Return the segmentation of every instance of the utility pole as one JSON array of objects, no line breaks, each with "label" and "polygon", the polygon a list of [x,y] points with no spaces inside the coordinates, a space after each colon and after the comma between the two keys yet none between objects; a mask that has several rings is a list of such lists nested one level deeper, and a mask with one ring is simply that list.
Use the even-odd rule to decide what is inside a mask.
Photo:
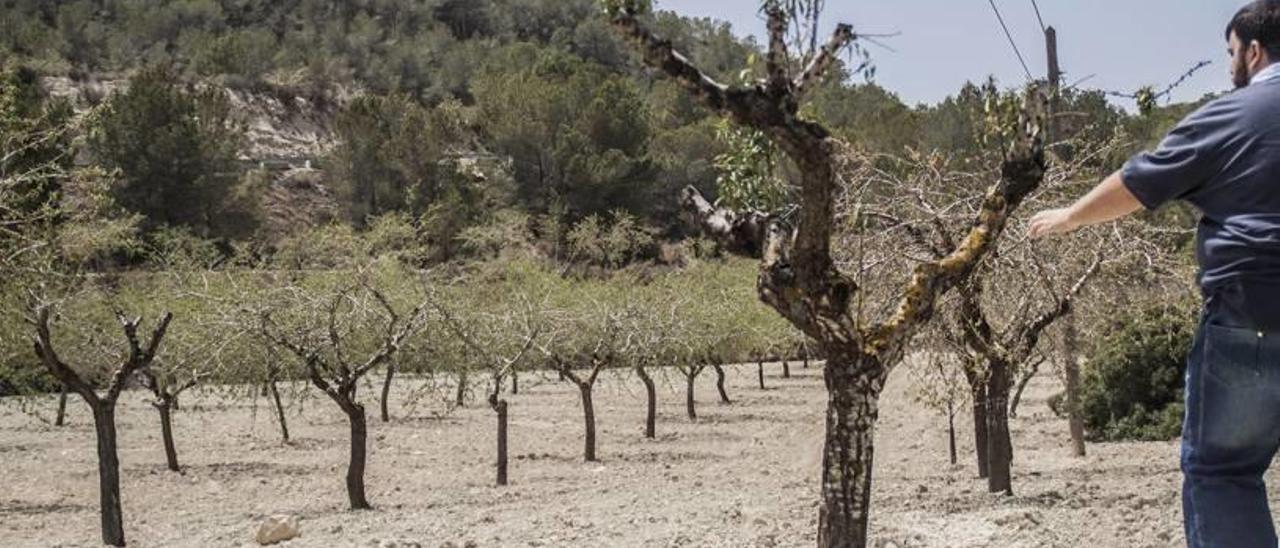
[{"label": "utility pole", "polygon": [[[1083,420],[1080,402],[1080,375],[1078,351],[1079,347],[1074,311],[1067,313],[1062,319],[1062,355],[1066,385],[1066,400],[1070,432],[1074,454],[1080,458],[1086,455]],[[1050,122],[1049,127],[1050,143],[1057,134],[1057,117],[1060,107],[1061,79],[1062,73],[1058,55],[1058,47],[1056,30],[1051,25],[1045,29],[1046,48],[1048,60],[1048,81],[1050,88]]]}]

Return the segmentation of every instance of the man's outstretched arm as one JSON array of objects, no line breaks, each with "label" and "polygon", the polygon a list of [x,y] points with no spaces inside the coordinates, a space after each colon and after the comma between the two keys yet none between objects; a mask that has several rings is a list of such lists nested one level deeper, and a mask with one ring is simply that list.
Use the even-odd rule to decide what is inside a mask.
[{"label": "man's outstretched arm", "polygon": [[1081,227],[1103,223],[1121,218],[1142,209],[1143,205],[1133,193],[1125,186],[1121,171],[1117,171],[1106,179],[1089,193],[1070,207],[1043,211],[1034,215],[1029,224],[1028,235],[1033,239],[1069,233]]}]

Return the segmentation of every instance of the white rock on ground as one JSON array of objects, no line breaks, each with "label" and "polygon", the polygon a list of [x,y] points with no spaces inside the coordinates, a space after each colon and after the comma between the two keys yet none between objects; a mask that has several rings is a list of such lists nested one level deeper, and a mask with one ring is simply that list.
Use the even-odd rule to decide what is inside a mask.
[{"label": "white rock on ground", "polygon": [[268,517],[259,527],[255,539],[261,545],[268,545],[292,539],[300,535],[300,529],[297,516],[279,514]]}]

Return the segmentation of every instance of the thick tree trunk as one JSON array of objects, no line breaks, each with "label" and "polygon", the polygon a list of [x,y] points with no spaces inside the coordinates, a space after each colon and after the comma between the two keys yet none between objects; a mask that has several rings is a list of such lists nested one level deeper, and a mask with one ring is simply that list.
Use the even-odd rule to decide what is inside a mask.
[{"label": "thick tree trunk", "polygon": [[168,469],[175,472],[179,472],[180,470],[173,438],[171,418],[172,414],[172,400],[159,402],[155,406],[159,414],[161,424],[162,438]]},{"label": "thick tree trunk", "polygon": [[761,390],[766,390],[764,379],[764,370],[763,361],[757,361],[758,368],[757,370],[758,374],[758,378],[759,386]]},{"label": "thick tree trunk", "polygon": [[587,462],[594,462],[597,460],[596,455],[596,430],[595,417],[592,396],[592,391],[593,387],[589,384],[583,383],[578,386],[580,392],[584,416],[585,429],[584,444],[584,460]]},{"label": "thick tree trunk", "polygon": [[1012,456],[1008,417],[1010,383],[1008,365],[1000,361],[994,361],[989,364],[989,372],[987,392],[987,423],[988,437],[986,449],[989,466],[988,488],[991,493],[1004,493],[1012,496],[1011,475],[1011,460]]},{"label": "thick tree trunk", "polygon": [[955,420],[955,413],[953,408],[953,404],[948,403],[948,422],[949,450],[950,464],[954,466],[958,463],[958,458],[956,438]]},{"label": "thick tree trunk", "polygon": [[386,371],[381,393],[380,409],[382,422],[389,422],[390,418],[389,413],[389,394],[393,378],[395,371],[395,367],[394,363],[387,363]]},{"label": "thick tree trunk", "polygon": [[1080,374],[1078,352],[1078,334],[1073,313],[1069,313],[1061,319],[1064,323],[1063,332],[1063,355],[1066,386],[1066,400],[1070,432],[1074,454],[1080,458],[1086,455],[1084,424],[1080,401]]},{"label": "thick tree trunk", "polygon": [[366,510],[372,508],[366,497],[364,480],[367,452],[367,433],[366,416],[364,408],[360,403],[349,402],[344,408],[348,416],[351,436],[350,459],[346,479],[350,508],[354,510]]},{"label": "thick tree trunk", "polygon": [[980,385],[973,390],[973,409],[974,439],[979,478],[987,479],[990,474],[990,468],[987,448],[988,446],[987,389],[985,385]]},{"label": "thick tree trunk", "polygon": [[725,371],[720,364],[714,364],[713,367],[717,376],[716,385],[719,395],[722,404],[731,404],[732,402],[727,393],[725,385],[726,377]]},{"label": "thick tree trunk", "polygon": [[790,379],[791,375],[789,363],[787,360],[783,360],[782,364],[783,370],[783,379]]},{"label": "thick tree trunk", "polygon": [[835,359],[829,361],[824,373],[829,398],[826,416],[826,439],[823,456],[822,499],[819,514],[818,547],[823,548],[866,548],[871,491],[874,428],[878,415],[879,390],[874,379],[859,375],[854,372],[878,372],[881,368],[870,356],[856,356],[845,360]]},{"label": "thick tree trunk", "polygon": [[65,425],[65,420],[66,410],[68,391],[65,385],[62,385],[60,392],[57,411],[55,419],[55,425],[60,427]]},{"label": "thick tree trunk", "polygon": [[697,417],[696,412],[695,390],[696,380],[698,372],[695,368],[686,373],[686,407],[687,417],[692,421],[696,421]]},{"label": "thick tree trunk", "polygon": [[656,438],[656,388],[654,382],[643,367],[637,366],[636,370],[645,386],[647,399],[647,406],[645,426],[645,437],[651,439]]},{"label": "thick tree trunk", "polygon": [[499,399],[494,407],[497,415],[497,485],[506,486],[508,482],[508,403],[504,400]]},{"label": "thick tree trunk", "polygon": [[97,440],[102,538],[104,544],[119,547],[125,546],[121,501],[119,470],[114,409],[114,403],[101,402],[96,405],[92,404]]},{"label": "thick tree trunk", "polygon": [[277,415],[282,437],[282,441],[287,444],[290,439],[286,416],[278,389],[276,380],[272,380],[267,383],[269,390],[274,401],[274,404]]}]

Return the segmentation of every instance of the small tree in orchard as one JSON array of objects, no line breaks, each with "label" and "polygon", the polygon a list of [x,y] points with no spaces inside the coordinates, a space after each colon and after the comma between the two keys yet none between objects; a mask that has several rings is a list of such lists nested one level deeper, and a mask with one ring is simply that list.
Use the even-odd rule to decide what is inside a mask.
[{"label": "small tree in orchard", "polygon": [[365,492],[364,475],[367,456],[367,423],[365,409],[357,397],[358,382],[367,374],[390,360],[409,337],[423,329],[425,304],[410,305],[394,302],[378,287],[379,281],[373,272],[359,272],[355,283],[347,282],[349,273],[326,279],[312,279],[284,285],[268,297],[270,308],[261,312],[258,319],[262,335],[301,362],[311,383],[333,401],[347,417],[350,427],[350,458],[345,479],[350,508],[354,510],[372,509]]},{"label": "small tree in orchard", "polygon": [[112,546],[125,546],[117,446],[115,412],[117,402],[128,381],[134,374],[152,366],[173,316],[165,312],[156,321],[149,336],[139,333],[143,323],[141,316],[131,318],[118,311],[114,312],[123,336],[109,335],[106,299],[93,292],[83,292],[58,303],[39,300],[32,305],[29,320],[35,328],[34,347],[36,355],[47,369],[66,387],[83,398],[92,411],[97,439],[102,542]]},{"label": "small tree in orchard", "polygon": [[948,429],[948,451],[950,463],[955,466],[958,462],[958,455],[956,438],[955,418],[965,404],[969,394],[969,390],[960,361],[950,352],[934,352],[926,352],[922,359],[922,364],[912,370],[913,376],[913,398],[919,403],[942,414],[947,419]]},{"label": "small tree in orchard", "polygon": [[507,379],[511,378],[514,384],[515,371],[535,346],[543,326],[542,319],[527,292],[545,293],[548,289],[545,278],[528,268],[519,272],[505,283],[479,294],[486,296],[499,296],[495,301],[478,297],[474,287],[451,288],[433,296],[429,304],[439,316],[447,332],[461,343],[461,352],[479,364],[477,368],[488,372],[491,381],[487,401],[496,416],[496,485],[503,486],[508,485],[508,429],[509,403],[503,394]]},{"label": "small tree in orchard", "polygon": [[558,326],[548,332],[548,343],[538,347],[550,361],[552,367],[569,382],[578,387],[584,418],[584,461],[596,462],[596,424],[593,391],[600,374],[607,369],[619,366],[623,357],[634,349],[635,338],[626,330],[635,314],[634,305],[626,304],[609,288],[603,288],[595,295],[586,295],[581,304],[559,312],[567,316],[564,321],[552,321]]},{"label": "small tree in orchard", "polygon": [[629,323],[623,328],[633,336],[632,351],[621,357],[630,365],[645,386],[646,410],[644,436],[650,439],[656,438],[657,392],[656,385],[649,368],[665,366],[678,360],[681,337],[685,335],[685,320],[681,313],[685,306],[683,301],[687,296],[678,291],[674,291],[669,283],[658,283],[643,291],[634,302],[638,302],[637,313],[623,319]]},{"label": "small tree in orchard", "polygon": [[[829,396],[818,521],[818,544],[823,547],[866,547],[870,504],[872,459],[879,398],[891,371],[902,361],[908,343],[932,315],[937,298],[965,280],[1001,235],[1012,212],[1042,181],[1045,165],[1040,137],[1042,98],[1031,92],[1017,124],[1009,124],[999,180],[989,189],[968,232],[942,258],[915,263],[877,260],[875,252],[892,248],[902,232],[886,230],[885,223],[863,215],[871,201],[892,195],[870,192],[856,177],[862,161],[820,124],[800,116],[800,106],[806,94],[823,81],[841,51],[858,38],[850,25],[838,25],[831,39],[820,47],[814,39],[792,56],[788,31],[802,8],[817,12],[817,3],[765,0],[763,11],[768,21],[764,76],[750,86],[729,86],[716,81],[647,27],[646,18],[651,4],[640,0],[602,0],[611,24],[634,44],[646,64],[662,71],[713,112],[764,133],[796,168],[798,208],[789,216],[713,207],[696,189],[686,189],[683,199],[706,233],[722,241],[727,249],[763,259],[757,284],[759,297],[821,345],[827,361],[824,373]],[[873,288],[885,280],[901,280],[897,273],[908,267],[912,272],[906,284],[890,290]],[[882,246],[860,245],[880,237]],[[833,243],[842,251],[839,262],[833,252]],[[846,215],[836,217],[838,200]]]}]

